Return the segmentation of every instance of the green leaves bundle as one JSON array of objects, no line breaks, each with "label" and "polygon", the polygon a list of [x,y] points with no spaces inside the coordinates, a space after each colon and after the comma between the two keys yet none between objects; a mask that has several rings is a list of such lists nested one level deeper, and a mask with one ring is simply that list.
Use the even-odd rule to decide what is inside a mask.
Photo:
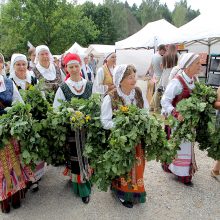
[{"label": "green leaves bundle", "polygon": [[40,123],[36,120],[32,118],[31,112],[31,106],[28,104],[25,105],[21,103],[18,103],[13,106],[7,110],[7,114],[2,115],[0,118],[0,133],[1,139],[0,144],[0,148],[4,147],[7,142],[13,137],[20,141],[22,155],[22,159],[25,164],[35,163],[43,157],[48,157],[48,151],[46,145],[46,140],[40,137],[40,132],[42,128]]},{"label": "green leaves bundle", "polygon": [[171,127],[175,128],[172,135],[171,140],[172,144],[176,146],[177,150],[182,140],[193,142],[198,141],[200,150],[206,150],[210,147],[210,154],[213,156],[211,148],[214,140],[212,136],[215,131],[214,127],[215,122],[213,112],[214,112],[213,105],[217,97],[216,93],[212,88],[207,86],[203,84],[196,83],[196,86],[191,96],[187,99],[185,99],[179,102],[176,109],[184,117],[184,121],[180,122],[170,116],[170,121]]},{"label": "green leaves bundle", "polygon": [[51,108],[49,102],[43,97],[43,93],[42,93],[44,82],[42,81],[40,81],[37,85],[33,86],[29,86],[31,87],[27,90],[21,90],[22,97],[25,103],[31,105],[31,113],[33,117],[34,118],[38,120],[45,119],[47,116],[47,112],[51,110]]},{"label": "green leaves bundle", "polygon": [[[114,122],[115,126],[111,131],[106,131],[102,128],[101,124],[96,121],[97,125],[97,129],[92,129],[88,128],[88,136],[85,153],[90,159],[90,165],[94,170],[94,175],[92,176],[92,180],[97,185],[99,189],[106,191],[112,180],[118,176],[126,175],[134,165],[136,161],[135,156],[135,146],[141,143],[145,151],[146,157],[148,160],[152,159],[156,159],[164,161],[170,161],[176,153],[173,153],[172,147],[167,144],[166,135],[162,127],[162,122],[155,118],[155,116],[150,116],[145,109],[140,109],[133,105],[130,106],[121,106],[120,109],[115,112]],[[99,132],[98,136],[94,134],[94,130]],[[96,140],[93,142],[92,136],[96,136]]]}]

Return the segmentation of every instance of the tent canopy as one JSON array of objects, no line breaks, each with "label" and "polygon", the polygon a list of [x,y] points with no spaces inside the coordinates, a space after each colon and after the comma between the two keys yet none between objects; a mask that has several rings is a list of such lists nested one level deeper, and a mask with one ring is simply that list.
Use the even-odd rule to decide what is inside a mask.
[{"label": "tent canopy", "polygon": [[92,54],[96,57],[102,57],[107,53],[116,51],[115,50],[115,46],[113,45],[106,45],[96,44],[93,44],[89,45],[89,46],[85,52],[87,54],[94,53]]},{"label": "tent canopy", "polygon": [[70,47],[72,48],[69,48],[66,52],[66,53],[70,52],[68,53],[77,53],[79,55],[84,55],[87,48],[85,48],[81,46],[76,42]]},{"label": "tent canopy", "polygon": [[136,33],[125,39],[121,41],[116,42],[116,49],[140,48],[152,48],[160,44],[169,44],[172,39],[172,35],[176,35],[178,28],[163,19],[160,20],[148,23],[146,26]]},{"label": "tent canopy", "polygon": [[199,42],[206,45],[211,45],[219,41],[220,39],[220,32],[219,23],[220,17],[219,13],[211,13],[209,14],[202,14],[186,24],[182,26],[178,29],[178,37],[173,41],[176,41],[176,43],[190,42],[194,41],[195,42]]}]

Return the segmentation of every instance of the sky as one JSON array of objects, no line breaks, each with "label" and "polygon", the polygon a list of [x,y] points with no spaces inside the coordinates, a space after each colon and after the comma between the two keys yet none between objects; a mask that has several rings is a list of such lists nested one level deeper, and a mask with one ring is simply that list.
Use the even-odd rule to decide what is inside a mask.
[{"label": "sky", "polygon": [[[192,6],[190,7],[195,10],[199,9],[201,13],[201,14],[205,14],[210,13],[211,10],[214,14],[214,12],[219,13],[220,4],[220,0],[187,0],[188,6]],[[179,2],[181,0],[160,0],[161,3],[166,3],[168,7],[171,11],[175,8],[174,7],[175,2]],[[138,5],[140,5],[142,1],[143,0],[127,0],[127,1],[132,7],[133,3],[136,3]],[[103,0],[94,0],[92,1],[90,0],[91,2],[96,3],[103,3]],[[83,3],[87,0],[78,0],[78,3]],[[126,0],[119,0],[124,2]]]}]

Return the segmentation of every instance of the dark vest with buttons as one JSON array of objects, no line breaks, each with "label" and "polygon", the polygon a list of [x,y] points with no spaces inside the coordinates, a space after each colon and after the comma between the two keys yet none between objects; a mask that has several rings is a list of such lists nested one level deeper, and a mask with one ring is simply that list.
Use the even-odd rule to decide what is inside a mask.
[{"label": "dark vest with buttons", "polygon": [[5,78],[4,77],[4,81],[6,89],[4,92],[0,92],[0,115],[4,114],[5,113],[7,112],[4,110],[6,107],[10,107],[12,103],[13,93],[13,84],[12,80]]}]

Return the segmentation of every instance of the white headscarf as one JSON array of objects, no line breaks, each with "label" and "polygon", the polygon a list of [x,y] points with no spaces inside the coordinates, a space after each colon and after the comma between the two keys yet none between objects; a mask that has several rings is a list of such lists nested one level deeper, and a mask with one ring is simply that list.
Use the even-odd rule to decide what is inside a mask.
[{"label": "white headscarf", "polygon": [[123,77],[125,72],[128,65],[126,64],[123,64],[116,66],[113,72],[113,81],[114,85],[118,88],[120,85],[120,83]]},{"label": "white headscarf", "polygon": [[104,59],[105,60],[109,60],[110,59],[112,54],[116,52],[114,51],[106,53],[105,52]]},{"label": "white headscarf", "polygon": [[192,53],[185,53],[181,55],[179,61],[178,66],[182,69],[188,68],[199,56],[198,54]]},{"label": "white headscarf", "polygon": [[10,78],[13,78],[15,75],[15,71],[14,66],[17,61],[23,61],[27,63],[28,63],[27,58],[24,54],[13,54],[11,58],[10,71]]},{"label": "white headscarf", "polygon": [[39,63],[39,53],[42,51],[47,51],[49,54],[50,63],[53,63],[54,59],[49,49],[46,45],[39,45],[41,46],[37,46],[36,49],[36,55],[34,63],[37,64]]},{"label": "white headscarf", "polygon": [[178,75],[176,74],[183,72],[183,70],[189,67],[199,56],[198,54],[193,53],[189,52],[191,53],[185,53],[180,56],[178,63],[178,65],[173,68],[170,74],[169,80],[170,80],[176,76],[174,75]]}]

